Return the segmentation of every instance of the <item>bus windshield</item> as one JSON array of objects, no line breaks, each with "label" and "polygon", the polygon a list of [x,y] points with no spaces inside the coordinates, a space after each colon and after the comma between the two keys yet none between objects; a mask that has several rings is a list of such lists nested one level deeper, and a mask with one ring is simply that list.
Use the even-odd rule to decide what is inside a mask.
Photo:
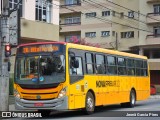
[{"label": "bus windshield", "polygon": [[47,54],[45,55],[39,55],[21,56],[17,57],[16,62],[16,69],[15,74],[16,82],[20,84],[44,84],[59,83],[65,81],[65,56],[63,55],[55,55]]}]

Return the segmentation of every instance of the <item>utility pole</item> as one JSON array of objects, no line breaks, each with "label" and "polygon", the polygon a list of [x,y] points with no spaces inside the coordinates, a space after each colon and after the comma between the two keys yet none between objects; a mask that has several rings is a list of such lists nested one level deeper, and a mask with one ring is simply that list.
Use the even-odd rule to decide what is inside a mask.
[{"label": "utility pole", "polygon": [[0,57],[0,111],[9,111],[9,101],[8,103],[9,99],[9,74],[8,67],[9,57],[6,57],[5,54],[5,46],[6,44],[10,44],[9,41],[9,22],[8,18],[9,8],[8,0],[3,0],[3,4],[0,6],[4,6],[3,7],[0,19],[0,52],[1,50]]},{"label": "utility pole", "polygon": [[118,50],[118,33],[116,31],[116,41],[115,42],[116,50]]}]

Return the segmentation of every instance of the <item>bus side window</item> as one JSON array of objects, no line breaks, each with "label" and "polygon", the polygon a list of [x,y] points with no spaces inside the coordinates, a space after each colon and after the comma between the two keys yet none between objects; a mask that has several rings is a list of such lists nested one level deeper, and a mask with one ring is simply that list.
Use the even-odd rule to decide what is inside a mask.
[{"label": "bus side window", "polygon": [[108,69],[107,72],[108,70],[108,74],[115,75],[117,74],[117,66],[116,57],[112,56],[107,56],[107,62],[106,60],[107,64],[107,68]]},{"label": "bus side window", "polygon": [[134,59],[128,58],[127,61],[127,65],[126,63],[127,67],[127,74],[133,76],[135,75],[135,64]]},{"label": "bus side window", "polygon": [[86,62],[86,68],[87,74],[93,74],[94,72],[93,67],[94,69],[93,65],[94,66],[93,58],[93,54],[91,53],[87,53],[85,54]]},{"label": "bus side window", "polygon": [[105,63],[104,56],[102,55],[96,55],[96,66],[97,74],[105,74],[105,70],[106,72],[105,67]]},{"label": "bus side window", "polygon": [[121,75],[126,75],[126,62],[125,58],[118,57],[118,74]]},{"label": "bus side window", "polygon": [[78,63],[79,65],[75,67],[74,67],[73,63],[73,59],[71,57],[69,58],[70,64],[70,75],[83,75],[83,71],[82,67],[83,69],[82,64],[82,58],[80,57],[75,57],[75,59]]},{"label": "bus side window", "polygon": [[143,61],[143,76],[148,76],[148,70],[147,61]]}]

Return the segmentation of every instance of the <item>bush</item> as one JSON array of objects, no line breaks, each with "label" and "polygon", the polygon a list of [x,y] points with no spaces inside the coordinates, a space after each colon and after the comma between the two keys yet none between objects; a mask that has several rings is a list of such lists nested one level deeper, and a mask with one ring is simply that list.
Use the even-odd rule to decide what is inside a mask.
[{"label": "bush", "polygon": [[13,95],[13,87],[14,79],[13,75],[10,75],[9,82],[9,95]]}]

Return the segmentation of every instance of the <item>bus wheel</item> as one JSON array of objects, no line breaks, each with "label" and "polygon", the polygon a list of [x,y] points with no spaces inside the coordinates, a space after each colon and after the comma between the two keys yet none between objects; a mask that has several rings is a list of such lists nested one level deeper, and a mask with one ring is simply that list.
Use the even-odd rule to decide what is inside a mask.
[{"label": "bus wheel", "polygon": [[131,90],[130,95],[130,102],[128,103],[128,107],[134,107],[136,102],[136,95],[134,90]]},{"label": "bus wheel", "polygon": [[131,90],[130,95],[130,102],[125,103],[121,103],[121,106],[124,107],[134,107],[136,102],[136,95],[134,90]]},{"label": "bus wheel", "polygon": [[39,109],[38,112],[41,113],[42,117],[45,117],[50,115],[51,111],[52,110],[47,110]]},{"label": "bus wheel", "polygon": [[95,109],[95,100],[93,94],[90,92],[88,92],[86,96],[85,105],[85,113],[88,114],[88,115],[93,113]]}]

